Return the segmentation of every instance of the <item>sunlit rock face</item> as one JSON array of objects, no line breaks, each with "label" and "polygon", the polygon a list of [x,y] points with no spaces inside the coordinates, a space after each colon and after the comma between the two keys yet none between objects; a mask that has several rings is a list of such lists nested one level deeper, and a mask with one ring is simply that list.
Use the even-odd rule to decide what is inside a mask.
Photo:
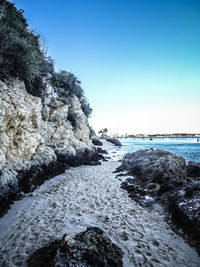
[{"label": "sunlit rock face", "polygon": [[18,159],[31,160],[32,156],[36,153],[37,148],[44,143],[44,141],[40,133],[41,124],[42,120],[41,115],[41,107],[42,107],[40,99],[31,95],[26,92],[23,82],[15,81],[7,87],[4,83],[0,82],[0,107],[1,105],[0,114],[0,144],[1,166],[2,166],[7,162],[16,162]]},{"label": "sunlit rock face", "polygon": [[2,82],[0,82],[0,107],[0,168],[2,169],[4,165],[9,164],[16,166],[24,160],[24,163],[29,165],[26,161],[31,161],[35,164],[42,163],[48,163],[55,159],[55,155],[54,151],[72,155],[75,155],[77,151],[83,150],[87,148],[92,149],[92,145],[89,137],[90,133],[87,118],[83,112],[79,101],[75,95],[69,96],[68,98],[59,96],[57,92],[51,86],[47,87],[43,95],[42,99],[31,95],[26,91],[23,82],[18,81],[14,81],[9,86]]}]

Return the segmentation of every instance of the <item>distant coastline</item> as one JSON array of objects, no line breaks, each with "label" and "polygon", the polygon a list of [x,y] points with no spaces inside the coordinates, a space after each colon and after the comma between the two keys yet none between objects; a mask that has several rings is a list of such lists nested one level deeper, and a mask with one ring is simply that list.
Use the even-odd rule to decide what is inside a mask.
[{"label": "distant coastline", "polygon": [[183,137],[196,137],[200,138],[200,134],[195,134],[197,133],[192,134],[186,133],[174,133],[172,134],[134,134],[126,135],[128,134],[122,135],[118,135],[116,136],[115,134],[115,137],[120,138],[146,138],[144,137],[148,138],[165,137],[165,138],[176,137],[174,138]]}]

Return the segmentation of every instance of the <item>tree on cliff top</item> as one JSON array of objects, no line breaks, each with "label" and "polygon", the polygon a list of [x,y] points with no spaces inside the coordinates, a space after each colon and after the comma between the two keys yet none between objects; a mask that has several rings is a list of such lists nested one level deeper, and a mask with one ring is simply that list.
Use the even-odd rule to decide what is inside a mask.
[{"label": "tree on cliff top", "polygon": [[108,129],[106,128],[102,129],[97,133],[102,134],[106,134],[108,131]]}]

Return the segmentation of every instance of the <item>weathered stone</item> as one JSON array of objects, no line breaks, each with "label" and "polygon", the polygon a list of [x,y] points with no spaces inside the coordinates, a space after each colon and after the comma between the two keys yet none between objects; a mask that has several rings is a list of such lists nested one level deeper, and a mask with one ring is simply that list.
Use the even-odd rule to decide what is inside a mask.
[{"label": "weathered stone", "polygon": [[32,155],[34,154],[39,145],[44,142],[42,137],[40,133],[41,121],[41,107],[42,109],[41,100],[37,97],[35,97],[26,92],[25,87],[23,83],[18,81],[14,81],[10,86],[6,86],[5,84],[0,81],[0,122],[0,145],[1,155],[4,154],[6,161],[11,161],[19,158],[27,160],[31,160]]},{"label": "weathered stone", "polygon": [[161,184],[172,179],[186,179],[186,164],[185,159],[174,154],[166,151],[160,150],[147,149],[145,150],[141,150],[131,153],[126,154],[122,159],[122,163],[118,170],[127,170],[131,173],[139,178],[143,181],[147,181],[156,182]]},{"label": "weathered stone", "polygon": [[[15,164],[21,160],[26,161],[32,161],[33,158],[43,164],[44,160],[48,163],[55,160],[55,156],[54,151],[59,149],[69,151],[76,150],[74,151],[89,149],[93,150],[92,143],[90,139],[90,131],[88,125],[88,120],[81,108],[81,104],[75,95],[69,96],[67,103],[64,103],[62,98],[59,98],[58,91],[48,85],[42,96],[42,101],[40,98],[33,96],[26,92],[23,82],[17,80],[8,85],[0,81],[0,92],[1,96],[0,101],[0,158],[0,168],[2,169],[5,164]],[[76,128],[74,128],[68,118],[68,112],[70,108],[73,108],[76,124]],[[44,115],[42,120],[41,112]],[[48,156],[45,154],[48,150]],[[52,103],[54,103],[53,108]]]},{"label": "weathered stone", "polygon": [[[88,120],[83,111],[80,103],[77,97],[73,94],[67,97],[67,99],[63,98],[62,94],[58,90],[48,85],[43,93],[42,100],[42,112],[44,120],[41,126],[41,134],[44,140],[45,140],[45,144],[49,146],[54,150],[58,151],[59,150],[63,151],[64,149],[66,154],[70,154],[73,149],[75,151],[89,149],[93,149],[91,140],[90,139],[90,131],[88,125]],[[69,109],[73,109],[74,122],[76,126],[73,126],[71,121],[69,119]]]},{"label": "weathered stone", "polygon": [[122,250],[117,246],[111,242],[109,238],[107,238],[102,230],[98,228],[94,227],[89,227],[86,231],[76,235],[74,239],[66,235],[64,235],[61,241],[55,241],[49,245],[45,247],[38,250],[31,255],[27,262],[29,267],[42,267],[53,266],[60,267],[75,266],[96,267],[100,266],[105,267],[118,267],[123,266],[122,260],[123,254]]}]

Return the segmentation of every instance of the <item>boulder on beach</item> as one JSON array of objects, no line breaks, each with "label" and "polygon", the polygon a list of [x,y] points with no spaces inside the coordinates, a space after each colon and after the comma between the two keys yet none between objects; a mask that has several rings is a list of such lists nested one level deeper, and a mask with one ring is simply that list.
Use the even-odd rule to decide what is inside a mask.
[{"label": "boulder on beach", "polygon": [[92,139],[92,143],[96,146],[102,146],[103,144],[100,140],[96,139]]},{"label": "boulder on beach", "polygon": [[53,266],[61,267],[74,266],[95,267],[99,266],[106,267],[119,267],[123,266],[122,260],[123,256],[123,253],[121,249],[110,241],[110,239],[106,236],[102,230],[96,227],[88,227],[87,230],[76,235],[74,239],[65,234],[61,241],[57,240],[33,253],[28,259],[27,264],[30,267],[46,267]]},{"label": "boulder on beach", "polygon": [[160,184],[167,181],[171,179],[186,179],[186,163],[184,158],[176,155],[170,152],[162,150],[147,149],[145,150],[141,150],[131,153],[126,154],[122,159],[122,163],[118,170],[126,170],[133,175],[139,178],[143,181],[152,181],[157,182]]},{"label": "boulder on beach", "polygon": [[106,138],[106,141],[108,141],[115,145],[116,146],[122,146],[121,142],[117,139],[115,138]]}]

